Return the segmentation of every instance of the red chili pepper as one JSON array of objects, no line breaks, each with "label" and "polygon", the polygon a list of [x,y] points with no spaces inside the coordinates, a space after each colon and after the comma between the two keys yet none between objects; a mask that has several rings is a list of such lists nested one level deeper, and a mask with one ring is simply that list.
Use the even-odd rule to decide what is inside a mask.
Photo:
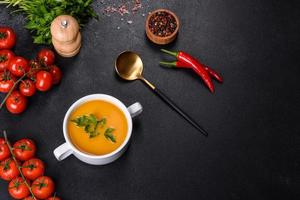
[{"label": "red chili pepper", "polygon": [[[211,79],[209,74],[204,67],[205,66],[201,64],[195,59],[188,54],[181,51],[175,52],[170,51],[162,49],[162,51],[177,58],[180,63],[178,64],[182,64],[182,66],[191,66],[192,69],[201,77],[204,82],[208,87],[213,94],[214,91],[214,87]],[[177,64],[179,63],[175,63],[175,66],[177,66]]]},{"label": "red chili pepper", "polygon": [[209,67],[205,65],[204,66],[205,70],[208,71],[211,76],[215,79],[221,83],[223,83],[223,79],[221,75],[220,74]]},{"label": "red chili pepper", "polygon": [[[168,67],[185,68],[190,68],[194,69],[193,68],[192,66],[187,66],[187,64],[179,61],[175,61],[173,62],[160,62],[160,64],[165,66]],[[204,68],[211,76],[212,77],[221,83],[223,82],[223,80],[220,74],[209,67],[200,63],[198,64],[203,65]]]}]

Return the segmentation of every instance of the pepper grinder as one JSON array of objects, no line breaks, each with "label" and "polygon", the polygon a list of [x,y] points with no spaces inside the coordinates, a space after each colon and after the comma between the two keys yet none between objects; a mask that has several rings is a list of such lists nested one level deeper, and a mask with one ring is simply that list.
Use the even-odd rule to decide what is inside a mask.
[{"label": "pepper grinder", "polygon": [[79,53],[81,45],[81,34],[79,31],[79,25],[76,19],[69,15],[60,15],[53,20],[51,24],[51,28],[52,42],[53,45],[58,54],[64,57],[72,57]]}]

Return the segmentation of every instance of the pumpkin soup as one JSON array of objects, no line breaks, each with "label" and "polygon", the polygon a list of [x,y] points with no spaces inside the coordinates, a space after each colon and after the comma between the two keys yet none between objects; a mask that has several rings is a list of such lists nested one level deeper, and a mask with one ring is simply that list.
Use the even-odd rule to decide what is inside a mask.
[{"label": "pumpkin soup", "polygon": [[110,153],[117,149],[123,142],[125,140],[128,129],[127,120],[123,111],[113,104],[109,102],[100,100],[94,100],[85,103],[76,108],[71,114],[69,118],[68,125],[68,132],[71,142],[80,150],[86,153],[97,155],[102,155]]}]

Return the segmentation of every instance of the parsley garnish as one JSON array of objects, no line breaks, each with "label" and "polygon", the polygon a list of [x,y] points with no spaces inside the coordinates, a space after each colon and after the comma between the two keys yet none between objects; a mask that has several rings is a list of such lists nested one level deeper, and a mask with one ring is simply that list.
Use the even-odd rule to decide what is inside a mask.
[{"label": "parsley garnish", "polygon": [[84,115],[70,121],[73,122],[77,125],[76,126],[84,128],[85,131],[89,136],[91,138],[98,136],[100,134],[97,130],[98,125],[100,125],[102,128],[106,123],[106,119],[104,118],[97,120],[96,116],[92,114],[88,115]]},{"label": "parsley garnish", "polygon": [[110,140],[115,143],[116,142],[115,135],[114,137],[113,133],[115,129],[113,128],[107,128],[104,134],[104,135],[106,138],[106,139]]},{"label": "parsley garnish", "polygon": [[[84,128],[84,131],[88,134],[89,138],[92,138],[97,136],[100,134],[97,130],[97,128],[99,125],[102,129],[106,124],[106,118],[101,118],[103,119],[98,120],[94,114],[89,114],[91,115],[86,115],[80,116],[75,119],[73,119],[70,121],[76,124],[76,126]],[[114,143],[116,142],[116,139],[113,133],[115,130],[116,129],[110,127],[105,130],[104,135],[107,140],[109,140]]]}]

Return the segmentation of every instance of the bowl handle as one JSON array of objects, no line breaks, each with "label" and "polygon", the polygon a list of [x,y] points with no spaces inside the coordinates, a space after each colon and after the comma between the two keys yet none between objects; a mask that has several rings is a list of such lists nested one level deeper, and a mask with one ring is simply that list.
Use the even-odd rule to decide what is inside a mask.
[{"label": "bowl handle", "polygon": [[137,102],[133,104],[127,108],[132,118],[136,117],[137,115],[142,114],[140,113],[144,110],[143,109],[142,105],[138,102]]},{"label": "bowl handle", "polygon": [[73,152],[69,145],[66,143],[65,143],[61,145],[55,149],[53,153],[54,153],[55,156],[58,161],[62,161],[63,160],[72,154]]}]

